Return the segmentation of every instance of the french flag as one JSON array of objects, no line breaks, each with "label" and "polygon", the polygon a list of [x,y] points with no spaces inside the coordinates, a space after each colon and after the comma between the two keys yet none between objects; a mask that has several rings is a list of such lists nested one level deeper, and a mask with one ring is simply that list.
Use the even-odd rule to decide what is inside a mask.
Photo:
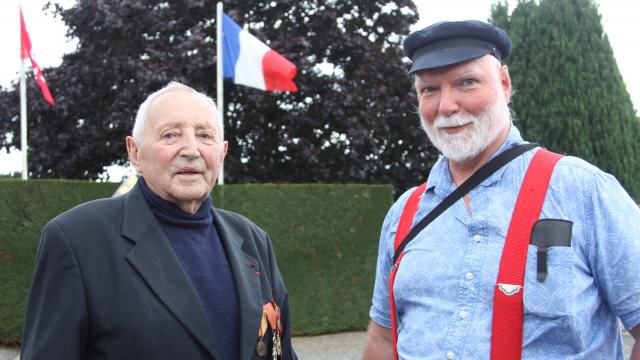
[{"label": "french flag", "polygon": [[234,83],[243,85],[267,91],[286,91],[297,92],[297,87],[293,80],[297,72],[296,66],[284,57],[271,49],[265,44],[244,30],[228,16],[223,13],[222,17],[223,57],[224,77],[232,79]]}]

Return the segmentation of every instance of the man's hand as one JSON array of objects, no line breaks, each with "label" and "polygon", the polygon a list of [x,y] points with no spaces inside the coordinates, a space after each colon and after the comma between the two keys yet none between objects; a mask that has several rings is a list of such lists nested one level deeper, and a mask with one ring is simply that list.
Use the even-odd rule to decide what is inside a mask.
[{"label": "man's hand", "polygon": [[367,341],[364,349],[363,360],[392,360],[393,358],[392,336],[391,329],[379,325],[373,321],[371,321],[369,327]]}]

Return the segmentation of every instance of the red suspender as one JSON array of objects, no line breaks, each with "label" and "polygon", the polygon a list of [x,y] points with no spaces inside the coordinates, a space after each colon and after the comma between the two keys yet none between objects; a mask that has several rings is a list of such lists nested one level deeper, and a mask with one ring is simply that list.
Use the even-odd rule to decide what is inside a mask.
[{"label": "red suspender", "polygon": [[[427,184],[425,183],[416,188],[410,196],[403,209],[397,229],[394,241],[394,251],[411,230],[412,224],[416,213],[418,209],[420,200],[426,189]],[[403,255],[403,251],[398,257],[392,268],[389,278],[389,293],[392,333],[392,341],[394,357],[394,360],[398,360],[397,347],[397,318],[393,290],[393,286],[398,267]]]},{"label": "red suspender", "polygon": [[[534,156],[524,178],[522,186],[517,198],[515,207],[507,234],[504,250],[501,258],[494,300],[492,331],[491,360],[507,360],[520,359],[522,346],[523,300],[522,291],[529,239],[534,223],[538,220],[539,216],[554,166],[562,156],[541,148]],[[422,195],[426,189],[426,183],[415,189],[404,206],[397,229],[394,244],[394,251],[410,231]],[[394,360],[398,360],[397,347],[397,317],[393,291],[395,278],[403,253],[401,253],[392,268],[389,278],[389,293]]]},{"label": "red suspender", "polygon": [[517,198],[513,215],[507,234],[503,251],[500,262],[496,286],[494,293],[491,350],[491,360],[512,360],[521,358],[523,331],[523,295],[524,277],[529,243],[533,226],[539,217],[554,166],[562,156],[545,150],[541,148],[534,156],[524,178],[522,186]]}]

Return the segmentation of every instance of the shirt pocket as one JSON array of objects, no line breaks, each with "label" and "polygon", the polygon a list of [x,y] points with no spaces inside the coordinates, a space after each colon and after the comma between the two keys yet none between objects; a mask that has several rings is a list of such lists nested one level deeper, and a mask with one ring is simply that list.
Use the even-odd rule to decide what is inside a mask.
[{"label": "shirt pocket", "polygon": [[571,247],[561,246],[556,246],[548,248],[547,260],[547,267],[548,275],[544,282],[537,281],[537,252],[538,248],[534,245],[529,245],[528,250],[525,278],[524,291],[524,312],[525,316],[531,316],[548,319],[555,319],[568,317],[572,314],[573,299],[574,275],[573,266],[576,255]]}]

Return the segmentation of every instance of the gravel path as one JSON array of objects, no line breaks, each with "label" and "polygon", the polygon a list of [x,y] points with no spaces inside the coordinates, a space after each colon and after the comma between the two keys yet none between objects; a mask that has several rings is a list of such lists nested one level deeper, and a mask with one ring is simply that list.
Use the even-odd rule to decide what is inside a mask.
[{"label": "gravel path", "polygon": [[[366,336],[366,332],[347,332],[342,333],[309,337],[294,337],[293,343],[300,360],[361,360],[362,353]],[[18,349],[0,348],[0,360],[19,360]],[[624,340],[624,347],[625,359],[628,359],[633,343],[632,337],[627,333],[625,333]]]}]

